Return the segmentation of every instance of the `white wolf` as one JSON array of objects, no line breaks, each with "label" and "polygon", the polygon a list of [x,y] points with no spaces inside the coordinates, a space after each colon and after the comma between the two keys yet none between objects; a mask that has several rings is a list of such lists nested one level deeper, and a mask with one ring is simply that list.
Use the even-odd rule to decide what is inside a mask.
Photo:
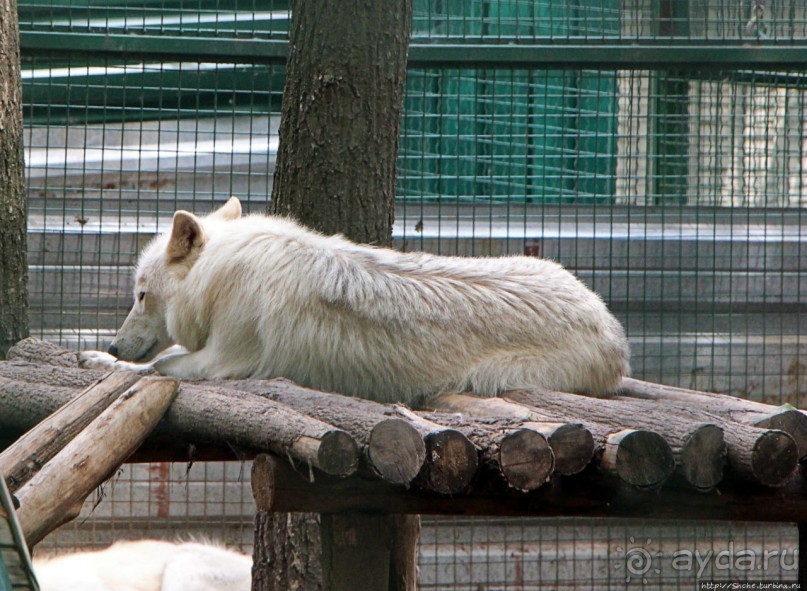
[{"label": "white wolf", "polygon": [[119,542],[103,550],[92,552],[80,552],[50,558],[34,560],[34,569],[41,591],[251,591],[251,581],[252,559],[248,556],[213,545],[197,543],[173,543],[151,540]]},{"label": "white wolf", "polygon": [[[478,258],[446,257],[358,245],[340,236],[323,236],[285,218],[259,215],[242,216],[240,202],[234,198],[203,219],[185,211],[176,211],[171,230],[155,239],[141,254],[135,277],[135,304],[110,347],[110,353],[84,352],[81,364],[91,367],[154,368],[161,373],[187,379],[285,377],[304,386],[387,402],[412,402],[440,392],[469,390],[484,396],[531,386],[600,396],[615,391],[629,370],[629,348],[622,328],[598,296],[557,263],[530,257]],[[129,362],[147,362],[173,343],[183,346],[185,353],[162,356],[148,366]]]}]

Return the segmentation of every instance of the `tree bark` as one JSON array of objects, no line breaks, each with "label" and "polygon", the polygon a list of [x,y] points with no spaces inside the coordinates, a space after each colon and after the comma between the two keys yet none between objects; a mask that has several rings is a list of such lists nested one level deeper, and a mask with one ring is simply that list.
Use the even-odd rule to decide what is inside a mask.
[{"label": "tree bark", "polygon": [[319,513],[278,513],[270,511],[262,511],[259,506],[259,511],[256,517],[255,544],[253,559],[253,590],[268,589],[306,591],[318,591],[322,590],[321,533]]},{"label": "tree bark", "polygon": [[38,364],[46,364],[50,366],[63,367],[70,367],[74,368],[78,367],[78,354],[73,350],[68,350],[49,342],[34,337],[30,337],[21,340],[13,345],[8,351],[7,359],[10,361],[19,361]]},{"label": "tree bark", "polygon": [[24,185],[23,133],[18,20],[16,0],[0,0],[0,254],[0,349],[0,359],[5,359],[8,347],[28,335],[27,298],[27,216]]},{"label": "tree bark", "polygon": [[293,5],[292,25],[280,130],[280,141],[273,186],[273,212],[292,217],[327,234],[341,233],[354,241],[386,246],[391,244],[399,129],[401,116],[412,8],[411,0],[397,0],[393,2],[360,2],[356,0],[297,0]]}]

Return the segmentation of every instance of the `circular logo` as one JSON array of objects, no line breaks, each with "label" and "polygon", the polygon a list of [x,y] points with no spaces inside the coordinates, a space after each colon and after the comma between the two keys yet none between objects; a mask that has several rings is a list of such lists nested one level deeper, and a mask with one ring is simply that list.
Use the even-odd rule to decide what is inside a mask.
[{"label": "circular logo", "polygon": [[649,551],[643,547],[631,547],[626,551],[624,559],[627,573],[634,576],[642,576],[649,572],[652,567],[653,557]]},{"label": "circular logo", "polygon": [[648,538],[642,545],[637,545],[633,535],[629,539],[631,546],[626,549],[620,546],[615,549],[621,554],[620,560],[614,566],[615,569],[620,570],[624,569],[625,573],[625,581],[628,583],[635,580],[647,585],[648,579],[644,576],[652,571],[655,574],[661,574],[660,568],[654,567],[654,559],[662,556],[662,552],[650,550],[644,546],[652,544],[652,539]]}]

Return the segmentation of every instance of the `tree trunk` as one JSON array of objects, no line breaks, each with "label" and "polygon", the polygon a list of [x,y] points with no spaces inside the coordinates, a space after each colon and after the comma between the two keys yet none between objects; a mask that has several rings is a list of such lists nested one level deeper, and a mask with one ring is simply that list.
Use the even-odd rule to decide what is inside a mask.
[{"label": "tree trunk", "polygon": [[[292,217],[326,234],[341,233],[353,241],[386,246],[391,244],[394,213],[395,173],[412,9],[412,0],[389,2],[360,2],[356,0],[298,0],[294,2],[280,132],[280,141],[273,191],[273,213]],[[353,526],[326,516],[318,520],[309,515],[265,512],[257,515],[254,591],[297,589],[328,589],[333,569],[331,549],[341,547],[338,537]],[[373,531],[402,532],[393,538],[389,554],[389,589],[414,589],[415,532],[419,529],[417,516],[385,516],[390,527],[379,527],[378,521],[357,518],[354,525],[361,529],[360,538],[371,544]],[[356,564],[352,574],[363,584],[365,574]],[[312,529],[320,529],[321,544],[312,544]],[[287,537],[306,541],[306,544],[286,546]],[[300,564],[306,565],[310,576],[301,577],[297,570]],[[289,536],[262,536],[261,532],[289,532]],[[321,550],[318,557],[310,552],[317,546]],[[334,527],[321,528],[323,522]]]},{"label": "tree trunk", "polygon": [[355,241],[380,245],[391,245],[396,163],[406,67],[406,56],[411,28],[411,0],[398,0],[394,2],[361,2],[354,0],[299,0],[294,2],[290,46],[280,130],[280,143],[274,180],[273,207],[275,213],[294,217],[310,227],[328,234],[340,233]]},{"label": "tree trunk", "polygon": [[24,194],[24,179],[22,105],[17,7],[15,0],[0,0],[0,254],[0,347],[0,359],[4,359],[9,346],[28,335],[27,300],[26,204]]}]

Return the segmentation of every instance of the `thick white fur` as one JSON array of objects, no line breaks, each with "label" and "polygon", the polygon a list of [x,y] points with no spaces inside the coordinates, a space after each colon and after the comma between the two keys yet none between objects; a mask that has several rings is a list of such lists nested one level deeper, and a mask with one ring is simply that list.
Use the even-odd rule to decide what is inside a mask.
[{"label": "thick white fur", "polygon": [[41,591],[250,591],[252,560],[248,556],[213,545],[197,543],[173,543],[151,540],[119,542],[103,550],[68,554],[51,558],[34,560],[34,569]]},{"label": "thick white fur", "polygon": [[[256,215],[241,217],[240,203],[235,198],[204,219],[177,211],[172,231],[156,238],[142,253],[136,273],[135,306],[113,342],[121,361],[145,361],[173,342],[183,346],[188,353],[163,357],[153,364],[159,372],[187,379],[208,378],[285,377],[305,386],[378,400],[412,402],[420,397],[447,391],[470,391],[491,397],[505,390],[534,386],[598,396],[613,392],[629,369],[629,348],[622,328],[598,296],[557,263],[530,257],[480,258],[444,257],[421,253],[407,253],[355,244],[339,236],[325,237],[284,218]],[[83,364],[103,368],[117,363],[108,354],[84,353]]]}]

